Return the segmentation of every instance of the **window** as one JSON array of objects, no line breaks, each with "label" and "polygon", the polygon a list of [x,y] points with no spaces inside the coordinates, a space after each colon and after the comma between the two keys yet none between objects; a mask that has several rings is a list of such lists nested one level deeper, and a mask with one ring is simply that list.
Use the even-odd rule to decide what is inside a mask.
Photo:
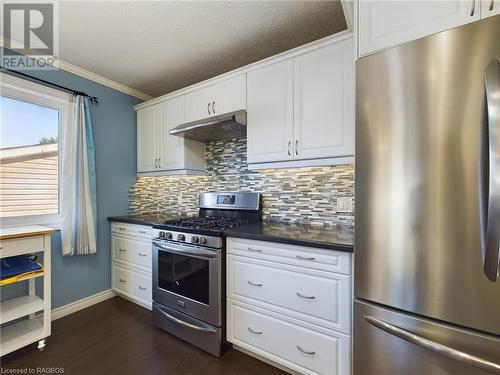
[{"label": "window", "polygon": [[59,223],[61,210],[59,197],[60,185],[60,150],[61,130],[67,120],[70,99],[70,95],[29,81],[2,74],[1,79],[0,107],[0,219],[3,225],[30,224],[55,224]]}]

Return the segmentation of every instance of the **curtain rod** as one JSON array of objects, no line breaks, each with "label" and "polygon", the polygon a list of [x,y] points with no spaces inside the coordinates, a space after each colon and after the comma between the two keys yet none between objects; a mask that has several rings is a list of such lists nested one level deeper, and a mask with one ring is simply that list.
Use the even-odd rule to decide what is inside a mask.
[{"label": "curtain rod", "polygon": [[74,90],[70,88],[50,82],[18,71],[9,69],[2,66],[0,66],[0,71],[10,75],[22,77],[31,81],[43,84],[43,85],[54,88],[71,93],[75,95],[79,95],[84,96],[89,98],[92,103],[98,104],[98,97],[92,96],[80,91]]}]

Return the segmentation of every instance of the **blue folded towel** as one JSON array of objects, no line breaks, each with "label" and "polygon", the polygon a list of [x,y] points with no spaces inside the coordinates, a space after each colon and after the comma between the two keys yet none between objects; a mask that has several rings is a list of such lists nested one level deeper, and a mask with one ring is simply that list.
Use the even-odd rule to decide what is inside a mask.
[{"label": "blue folded towel", "polygon": [[36,261],[36,257],[31,257],[27,255],[21,255],[17,256],[3,258],[1,259],[0,272],[0,279],[4,279],[20,274],[27,272],[34,271],[40,269],[41,267]]}]

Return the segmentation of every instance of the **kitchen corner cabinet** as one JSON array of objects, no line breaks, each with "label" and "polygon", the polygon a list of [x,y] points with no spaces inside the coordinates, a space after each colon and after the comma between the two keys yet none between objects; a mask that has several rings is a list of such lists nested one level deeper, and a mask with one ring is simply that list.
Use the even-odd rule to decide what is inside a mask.
[{"label": "kitchen corner cabinet", "polygon": [[[354,84],[353,43],[352,36],[348,36],[289,59],[252,70],[247,74],[248,136],[248,160],[250,168],[327,165],[346,162],[346,158],[354,157]],[[286,165],[281,162],[291,162]]]},{"label": "kitchen corner cabinet", "polygon": [[239,110],[246,110],[246,75],[244,73],[201,88],[185,94],[185,122],[190,122]]},{"label": "kitchen corner cabinet", "polygon": [[184,97],[180,96],[158,104],[137,110],[137,171],[139,175],[197,174],[204,174],[205,164],[205,146],[201,143],[170,135],[168,131],[184,121]]},{"label": "kitchen corner cabinet", "polygon": [[[445,1],[380,1],[358,0],[358,17],[357,21],[358,29],[358,48],[360,57],[413,40],[472,22],[499,13],[500,9],[496,1],[463,0]],[[488,10],[492,4],[492,10]]]}]

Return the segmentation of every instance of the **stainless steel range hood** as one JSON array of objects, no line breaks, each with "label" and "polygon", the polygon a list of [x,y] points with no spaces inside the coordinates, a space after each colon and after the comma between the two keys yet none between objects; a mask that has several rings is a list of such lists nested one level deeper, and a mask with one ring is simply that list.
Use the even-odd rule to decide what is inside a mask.
[{"label": "stainless steel range hood", "polygon": [[168,132],[172,135],[183,137],[197,141],[202,142],[227,139],[231,138],[246,137],[246,122],[247,116],[246,111],[242,110],[237,111],[215,116],[192,122],[179,125],[172,129]]}]

